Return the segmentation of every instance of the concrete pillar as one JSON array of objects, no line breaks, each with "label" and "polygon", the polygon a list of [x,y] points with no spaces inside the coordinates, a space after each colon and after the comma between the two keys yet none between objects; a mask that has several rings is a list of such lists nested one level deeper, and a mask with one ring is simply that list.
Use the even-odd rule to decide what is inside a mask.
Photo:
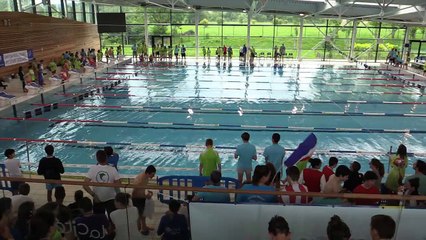
[{"label": "concrete pillar", "polygon": [[199,23],[200,17],[199,10],[195,10],[195,50],[196,60],[198,63],[199,53]]},{"label": "concrete pillar", "polygon": [[354,20],[353,22],[353,26],[351,42],[349,58],[353,58],[355,57],[354,48],[355,43],[356,39],[357,31],[357,24],[358,24],[357,20]]},{"label": "concrete pillar", "polygon": [[304,22],[304,18],[301,18],[300,21],[299,39],[298,44],[298,50],[297,48],[298,54],[298,61],[301,61],[302,59],[302,48],[303,36]]}]

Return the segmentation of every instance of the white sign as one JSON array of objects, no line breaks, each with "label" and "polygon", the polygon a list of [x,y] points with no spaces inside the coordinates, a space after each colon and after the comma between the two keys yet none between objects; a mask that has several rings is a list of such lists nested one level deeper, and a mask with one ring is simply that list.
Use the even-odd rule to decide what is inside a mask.
[{"label": "white sign", "polygon": [[20,51],[9,53],[3,54],[3,58],[4,60],[5,66],[9,66],[17,64],[25,63],[29,61],[28,57],[28,53],[27,50],[22,50],[24,51]]},{"label": "white sign", "polygon": [[424,219],[425,210],[421,209],[400,209],[396,207],[383,208],[377,207],[349,207],[315,206],[294,206],[272,205],[238,204],[198,203],[192,202],[189,206],[192,240],[211,240],[224,239],[241,240],[251,240],[268,239],[268,223],[271,218],[276,215],[283,216],[288,222],[293,239],[316,240],[326,240],[327,236],[326,231],[327,225],[333,215],[338,215],[348,226],[351,230],[352,240],[370,240],[370,221],[372,216],[378,214],[383,214],[391,216],[396,222],[398,229],[394,239],[426,239],[426,235]]}]

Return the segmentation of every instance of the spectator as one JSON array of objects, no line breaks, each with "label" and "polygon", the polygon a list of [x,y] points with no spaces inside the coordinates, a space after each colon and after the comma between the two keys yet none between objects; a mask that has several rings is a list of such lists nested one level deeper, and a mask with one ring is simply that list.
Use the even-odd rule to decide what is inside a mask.
[{"label": "spectator", "polygon": [[113,148],[109,146],[106,147],[104,147],[104,150],[107,155],[107,160],[108,164],[112,166],[118,170],[117,166],[118,168],[119,155],[113,151]]},{"label": "spectator", "polygon": [[[204,192],[200,192],[196,194],[192,200],[194,201],[198,201],[200,200],[206,202],[230,202],[230,197],[228,193],[205,192]],[[216,170],[211,173],[210,178],[212,185],[208,185],[203,187],[203,188],[210,189],[227,189],[219,184],[222,176],[220,172]]]},{"label": "spectator", "polygon": [[321,164],[322,164],[321,160],[317,158],[315,158],[308,160],[311,164],[311,168],[307,168],[302,171],[298,182],[307,186],[309,190],[309,192],[320,192],[323,190],[324,186],[326,183],[325,177],[321,170]]},{"label": "spectator", "polygon": [[23,202],[19,207],[17,213],[17,218],[14,226],[12,230],[12,234],[13,234],[15,240],[23,240],[27,239],[29,232],[30,222],[33,215],[34,209],[34,202],[30,201],[26,202]]},{"label": "spectator", "polygon": [[202,48],[203,59],[206,59],[206,49],[204,45]]},{"label": "spectator", "polygon": [[362,184],[363,180],[363,174],[358,172],[361,168],[361,166],[359,162],[355,161],[350,165],[351,174],[350,172],[348,180],[345,181],[343,188],[351,192],[359,185]]},{"label": "spectator", "polygon": [[21,66],[19,66],[18,70],[18,74],[21,82],[22,84],[22,89],[24,93],[28,92],[27,88],[26,90],[25,74],[23,70],[23,67]]},{"label": "spectator", "polygon": [[272,136],[272,145],[268,146],[264,151],[263,156],[265,157],[265,161],[266,163],[270,162],[274,165],[276,172],[276,176],[272,176],[275,178],[280,180],[282,175],[283,169],[283,160],[285,156],[285,148],[278,144],[280,140],[280,134],[276,133],[275,132]]},{"label": "spectator", "polygon": [[19,194],[11,197],[12,207],[12,212],[14,216],[17,213],[20,206],[22,204],[25,202],[33,202],[33,199],[27,195],[30,193],[30,185],[26,183],[23,183],[19,185]]},{"label": "spectator", "polygon": [[64,207],[63,202],[66,196],[65,188],[63,186],[59,186],[55,188],[55,194],[54,192],[55,202],[59,205]]},{"label": "spectator", "polygon": [[207,49],[207,55],[209,61],[211,57],[211,51],[209,47]]},{"label": "spectator", "polygon": [[113,211],[110,216],[111,216],[111,220],[114,225],[115,229],[115,239],[119,240],[124,239],[139,239],[142,237],[140,232],[141,228],[139,218],[138,209],[133,206],[129,206],[130,195],[126,193],[118,193],[115,198],[115,206],[117,210]]},{"label": "spectator", "polygon": [[[31,219],[30,224],[30,229],[27,240],[31,240],[52,239],[58,239],[58,238],[54,238],[58,236],[58,232],[55,226],[55,217],[53,213],[53,212],[48,211],[44,210],[37,210],[37,211],[33,218]],[[61,240],[60,235],[59,233],[59,240],[60,238]]]},{"label": "spectator", "polygon": [[268,228],[269,238],[271,240],[290,240],[291,238],[291,234],[288,223],[287,222],[283,217],[276,215],[272,217],[268,224]]},{"label": "spectator", "polygon": [[169,210],[161,219],[157,231],[157,235],[162,235],[161,240],[186,240],[190,239],[189,235],[190,235],[188,228],[187,221],[184,215],[178,213],[181,205],[177,200],[172,199],[169,204]]},{"label": "spectator", "polygon": [[323,193],[341,193],[343,189],[342,188],[343,182],[347,180],[348,180],[349,174],[350,174],[350,170],[347,166],[343,165],[337,166],[336,173],[330,176],[329,180],[325,185],[323,191]]},{"label": "spectator", "polygon": [[186,48],[183,44],[181,50],[181,56],[182,60],[186,60]]},{"label": "spectator", "polygon": [[96,56],[97,62],[102,62],[103,60],[103,52],[100,50],[98,50]]},{"label": "spectator", "polygon": [[[4,163],[6,168],[7,169],[9,173],[9,177],[18,178],[22,178],[23,176],[21,170],[21,165],[19,160],[15,159],[15,150],[13,149],[6,149],[4,154],[7,158]],[[24,182],[21,181],[11,181],[11,186],[13,195],[19,194],[18,193],[18,189],[20,184]]]},{"label": "spectator", "polygon": [[230,61],[232,58],[233,54],[233,50],[231,46],[229,46],[228,49],[228,60]]},{"label": "spectator", "polygon": [[[39,163],[38,169],[37,171],[38,175],[43,175],[46,180],[61,180],[61,175],[59,175],[64,173],[64,168],[62,163],[61,160],[53,156],[54,152],[54,147],[51,145],[47,145],[45,148],[45,152],[47,156],[41,159]],[[46,183],[47,195],[47,201],[50,202],[52,201],[52,190],[58,186],[62,186],[60,184],[52,183]]]},{"label": "spectator", "polygon": [[177,44],[174,49],[174,53],[176,61],[178,61],[180,48],[179,47]]},{"label": "spectator", "polygon": [[[405,184],[405,190],[404,195],[412,196],[416,196],[419,195],[419,187],[420,183],[419,178],[410,178]],[[406,205],[410,207],[417,207],[418,203],[416,200],[410,200]]]},{"label": "spectator", "polygon": [[200,176],[210,176],[212,172],[216,170],[221,171],[221,163],[220,158],[217,152],[213,148],[213,140],[211,139],[207,139],[205,143],[206,149],[200,154],[199,159],[200,160],[199,169]]},{"label": "spectator", "polygon": [[[364,175],[364,183],[358,186],[354,189],[353,193],[370,194],[380,194],[379,190],[376,186],[376,182],[378,178],[376,174],[372,171],[367,171]],[[379,201],[379,199],[355,199],[355,204],[358,205],[377,205]]]},{"label": "spectator", "polygon": [[68,207],[71,211],[72,210],[80,208],[80,202],[83,198],[83,191],[81,190],[77,190],[76,192],[75,190],[74,197],[74,202],[68,205]]},{"label": "spectator", "polygon": [[144,173],[139,174],[134,181],[134,186],[138,186],[133,189],[132,195],[132,199],[133,205],[137,208],[139,216],[139,220],[141,223],[142,232],[144,235],[148,235],[150,230],[153,230],[153,228],[146,226],[146,218],[143,214],[144,212],[146,199],[151,199],[153,194],[151,191],[146,192],[146,188],[148,184],[150,179],[154,177],[156,173],[156,169],[153,165],[149,165],[146,169]]},{"label": "spectator", "polygon": [[387,178],[385,185],[388,191],[395,193],[399,192],[398,191],[398,187],[402,185],[402,181],[405,176],[405,170],[408,164],[407,151],[406,146],[402,144],[400,144],[397,151],[395,155],[390,156],[389,158],[391,169]]},{"label": "spectator", "polygon": [[[308,188],[304,185],[300,184],[298,181],[300,176],[300,172],[298,168],[295,166],[291,166],[286,169],[287,178],[286,179],[286,183],[283,188],[282,191],[287,192],[308,192]],[[308,203],[308,197],[306,196],[295,196],[281,195],[282,201],[286,204],[304,204]]]},{"label": "spectator", "polygon": [[372,217],[371,218],[370,229],[371,239],[373,240],[392,239],[394,236],[396,228],[396,224],[394,220],[389,216],[385,215],[376,215]]},{"label": "spectator", "polygon": [[370,161],[370,167],[371,169],[378,177],[376,184],[376,187],[380,190],[382,189],[381,184],[382,179],[384,175],[384,167],[383,163],[381,163],[378,159],[374,158]]},{"label": "spectator", "polygon": [[44,82],[43,69],[41,64],[37,64],[37,68],[38,72],[37,70],[38,76],[38,84],[41,86],[45,85],[44,84]]},{"label": "spectator", "polygon": [[[110,183],[119,183],[119,175],[116,169],[107,163],[107,156],[104,150],[98,150],[96,153],[96,157],[98,165],[91,166],[86,177],[85,178],[85,182]],[[93,189],[89,186],[85,184],[84,189],[93,197],[94,207],[94,213],[105,213],[105,209],[108,213],[108,217],[111,212],[115,210],[114,200],[116,193],[119,192],[119,188],[107,187],[99,187],[95,186]]]},{"label": "spectator", "polygon": [[335,174],[334,173],[333,169],[337,167],[338,161],[339,160],[335,157],[331,157],[330,156],[328,165],[324,166],[323,170],[322,171],[325,177],[326,181],[328,181],[331,175]]},{"label": "spectator", "polygon": [[[252,184],[244,184],[241,190],[250,190],[271,191],[275,191],[275,187],[265,185],[269,178],[270,172],[269,168],[265,165],[258,165],[255,169],[253,176],[253,180]],[[277,197],[273,195],[259,194],[238,194],[236,198],[236,202],[245,203],[243,202],[258,203],[273,203],[277,201]]]},{"label": "spectator", "polygon": [[12,235],[10,227],[11,213],[11,200],[10,198],[2,197],[4,198],[0,198],[0,239],[13,239],[13,235]]},{"label": "spectator", "polygon": [[349,227],[343,222],[339,216],[335,215],[330,219],[330,220],[327,227],[327,232],[328,240],[349,240],[351,236],[351,233]]},{"label": "spectator", "polygon": [[251,182],[252,160],[257,160],[257,155],[255,146],[253,144],[249,143],[250,138],[250,134],[246,132],[244,132],[241,136],[243,143],[243,144],[238,145],[234,154],[234,158],[239,160],[238,161],[237,166],[238,177],[238,181],[243,184],[243,175],[245,174],[247,182]]},{"label": "spectator", "polygon": [[110,239],[108,230],[110,229],[110,223],[108,219],[105,214],[93,214],[93,205],[91,199],[84,197],[80,200],[79,205],[83,212],[83,216],[75,218],[74,222],[76,227],[75,232],[76,236],[80,240],[88,240],[93,239],[92,237],[96,236],[96,239]]},{"label": "spectator", "polygon": [[135,42],[132,46],[132,57],[136,59],[137,59],[137,46]]},{"label": "spectator", "polygon": [[421,160],[418,160],[413,163],[413,168],[415,172],[414,175],[413,175],[406,177],[405,182],[405,183],[410,179],[417,178],[426,174],[426,164],[425,162]]}]

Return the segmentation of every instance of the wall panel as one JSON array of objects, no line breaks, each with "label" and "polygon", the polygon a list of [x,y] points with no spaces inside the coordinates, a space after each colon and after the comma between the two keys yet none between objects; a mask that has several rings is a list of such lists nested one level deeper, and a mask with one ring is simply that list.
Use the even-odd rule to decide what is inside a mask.
[{"label": "wall panel", "polygon": [[[29,49],[33,49],[35,57],[39,60],[43,59],[45,62],[49,62],[52,58],[56,59],[60,58],[61,54],[66,51],[70,51],[74,52],[84,48],[92,48],[99,49],[100,43],[96,25],[73,21],[65,19],[52,18],[28,13],[8,12],[0,12],[0,44],[0,53],[6,53]],[[9,74],[17,72],[18,65],[0,68],[0,77]],[[3,19],[10,19],[10,26],[4,26]],[[28,64],[23,64],[25,71]]]}]

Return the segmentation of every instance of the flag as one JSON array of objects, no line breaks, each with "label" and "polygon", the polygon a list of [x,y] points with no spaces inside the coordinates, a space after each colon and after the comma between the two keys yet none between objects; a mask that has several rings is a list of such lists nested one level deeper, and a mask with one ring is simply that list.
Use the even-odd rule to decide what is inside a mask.
[{"label": "flag", "polygon": [[317,143],[317,139],[316,137],[312,132],[303,142],[299,144],[299,145],[284,163],[288,167],[295,165],[298,167],[301,172],[306,166],[309,160],[312,156],[315,150],[316,145]]}]

